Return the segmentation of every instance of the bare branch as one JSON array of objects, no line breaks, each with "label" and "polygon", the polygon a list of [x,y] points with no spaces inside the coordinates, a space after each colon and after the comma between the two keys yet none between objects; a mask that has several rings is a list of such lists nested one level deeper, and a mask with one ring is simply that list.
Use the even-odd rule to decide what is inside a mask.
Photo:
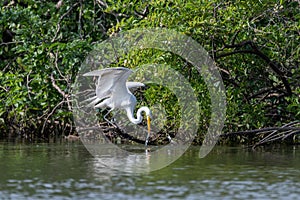
[{"label": "bare branch", "polygon": [[79,4],[79,2],[78,2],[74,4],[67,10],[67,12],[62,15],[59,19],[57,25],[56,33],[55,34],[51,41],[52,42],[54,42],[56,40],[61,27],[61,26],[60,24],[63,19]]},{"label": "bare branch", "polygon": [[255,129],[253,130],[241,131],[226,133],[221,135],[221,137],[226,137],[236,135],[240,135],[255,134],[268,132],[277,131],[294,130],[299,130],[300,132],[300,127],[269,127],[267,128]]},{"label": "bare branch", "polygon": [[66,99],[65,103],[66,102],[67,103],[69,111],[73,110],[72,109],[70,102],[70,95],[65,93],[56,83],[56,82],[53,76],[53,73],[51,73],[50,78],[51,78],[52,86],[62,95],[64,99]]},{"label": "bare branch", "polygon": [[273,142],[277,140],[283,140],[293,135],[298,134],[300,133],[300,121],[294,121],[279,127],[272,127],[257,129],[245,131],[234,132],[223,134],[222,133],[221,137],[227,137],[237,135],[250,136],[257,135],[261,135],[266,136],[252,146],[253,149],[260,145],[267,143]]},{"label": "bare branch", "polygon": [[66,95],[64,91],[62,91],[60,87],[57,85],[55,80],[53,76],[53,73],[51,73],[50,78],[51,78],[52,86],[65,98],[69,97],[67,96],[69,95]]},{"label": "bare branch", "polygon": [[[236,54],[253,54],[258,56],[266,62],[274,72],[278,75],[282,82],[285,88],[287,96],[292,94],[292,90],[288,81],[286,77],[285,76],[284,72],[280,70],[280,64],[277,62],[272,60],[260,50],[254,42],[250,40],[245,40],[247,41],[243,41],[237,44],[229,44],[231,45],[225,44],[224,47],[221,49],[236,49],[233,51],[217,55],[216,58],[216,59],[224,57],[229,56]],[[250,46],[252,48],[249,50],[241,50],[239,49],[246,46]]]},{"label": "bare branch", "polygon": [[0,47],[1,46],[12,44],[24,43],[24,41],[14,41],[10,42],[4,42],[0,43]]},{"label": "bare branch", "polygon": [[43,133],[46,125],[50,116],[53,115],[53,114],[59,106],[63,104],[64,102],[65,104],[65,101],[61,101],[61,102],[57,104],[47,116],[44,121],[42,128],[41,133]]}]

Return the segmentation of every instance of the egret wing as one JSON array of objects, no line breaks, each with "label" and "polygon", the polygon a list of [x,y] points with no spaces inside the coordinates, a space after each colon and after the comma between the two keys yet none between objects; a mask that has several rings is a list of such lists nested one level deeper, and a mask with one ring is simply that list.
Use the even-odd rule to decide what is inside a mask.
[{"label": "egret wing", "polygon": [[87,73],[83,74],[83,76],[99,76],[97,85],[96,86],[96,94],[98,99],[102,99],[108,97],[112,95],[112,93],[116,92],[120,93],[120,95],[127,90],[125,86],[126,86],[126,81],[129,76],[132,72],[130,69],[121,67],[116,67],[118,68],[107,68],[105,69],[92,71]]},{"label": "egret wing", "polygon": [[145,85],[143,83],[139,82],[126,82],[126,85],[128,89],[134,88],[137,87],[144,87]]}]

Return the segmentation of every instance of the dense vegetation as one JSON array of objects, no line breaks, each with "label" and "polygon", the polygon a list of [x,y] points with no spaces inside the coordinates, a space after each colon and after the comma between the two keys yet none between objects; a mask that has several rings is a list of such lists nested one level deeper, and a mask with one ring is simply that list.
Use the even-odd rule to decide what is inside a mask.
[{"label": "dense vegetation", "polygon": [[[190,36],[199,43],[208,51],[220,70],[226,88],[227,104],[227,115],[224,130],[227,133],[267,127],[280,127],[286,124],[300,119],[300,70],[299,66],[300,56],[300,3],[296,0],[224,1],[220,0],[204,1],[183,1],[179,0],[169,1],[134,1],[96,0],[92,1],[72,0],[48,1],[25,0],[5,1],[2,4],[0,16],[0,28],[2,35],[0,42],[0,123],[1,137],[18,136],[29,138],[48,138],[49,136],[73,133],[74,129],[71,108],[71,87],[80,66],[88,53],[93,49],[93,45],[104,40],[117,33],[135,28],[162,27],[172,29]],[[126,63],[122,63],[125,59],[120,58],[120,64],[130,68],[152,62],[170,65],[187,75],[197,93],[202,112],[197,140],[199,143],[208,126],[210,113],[206,88],[201,77],[193,75],[192,65],[169,53],[149,50],[140,52],[133,52],[126,57]],[[144,94],[150,104],[154,92],[150,90]],[[172,102],[167,110],[169,116],[175,116],[176,108],[172,110]],[[246,139],[235,135],[229,141],[242,142]]]}]

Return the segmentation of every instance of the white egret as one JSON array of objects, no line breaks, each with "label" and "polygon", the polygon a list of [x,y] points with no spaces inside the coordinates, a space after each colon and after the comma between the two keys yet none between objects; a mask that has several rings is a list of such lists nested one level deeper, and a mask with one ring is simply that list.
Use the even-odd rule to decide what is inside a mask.
[{"label": "white egret", "polygon": [[96,96],[88,99],[85,101],[92,101],[87,106],[93,106],[96,108],[110,108],[110,110],[105,114],[104,119],[112,124],[106,117],[112,110],[117,109],[125,109],[128,118],[132,123],[137,124],[141,123],[143,119],[142,112],[146,113],[148,133],[146,138],[145,145],[147,145],[149,138],[150,134],[150,130],[151,112],[149,108],[145,106],[141,107],[137,110],[136,119],[133,113],[137,102],[136,97],[131,93],[129,89],[136,87],[144,86],[144,84],[139,82],[127,82],[128,77],[133,71],[127,68],[121,67],[117,67],[115,68],[109,68],[98,70],[93,71],[83,74],[83,76],[99,76],[98,81],[96,85]]}]

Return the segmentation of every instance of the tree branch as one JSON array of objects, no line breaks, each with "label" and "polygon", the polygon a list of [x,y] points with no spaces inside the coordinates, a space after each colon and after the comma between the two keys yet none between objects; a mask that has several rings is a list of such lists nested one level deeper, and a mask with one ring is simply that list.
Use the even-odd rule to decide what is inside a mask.
[{"label": "tree branch", "polygon": [[54,42],[56,40],[61,27],[61,26],[60,24],[63,19],[79,4],[79,2],[78,2],[74,4],[59,18],[57,25],[57,28],[54,36],[51,41],[52,42]]},{"label": "tree branch", "polygon": [[267,127],[269,128],[264,128],[251,130],[243,131],[232,132],[219,135],[222,137],[225,137],[239,135],[241,135],[256,134],[263,133],[277,131],[284,131],[291,130],[300,131],[300,127]]},{"label": "tree branch", "polygon": [[227,133],[220,135],[222,137],[227,137],[240,135],[253,137],[255,135],[261,135],[265,136],[253,145],[252,146],[253,149],[260,145],[278,140],[284,140],[289,137],[300,133],[300,121],[293,121],[280,127],[272,127],[257,129],[252,130],[235,132]]},{"label": "tree branch", "polygon": [[[250,40],[245,40],[247,41],[243,41],[237,44],[229,44],[231,45],[225,44],[224,46],[222,49],[222,50],[227,49],[236,49],[233,51],[217,55],[216,58],[216,59],[224,57],[229,56],[236,54],[252,54],[256,55],[265,61],[270,67],[279,77],[283,84],[285,88],[287,96],[288,95],[292,95],[292,91],[289,83],[285,76],[284,72],[280,70],[280,64],[277,62],[272,60],[260,50],[254,42]],[[246,46],[250,46],[252,48],[249,50],[238,50],[241,48]],[[234,42],[235,38],[233,41]]]}]

